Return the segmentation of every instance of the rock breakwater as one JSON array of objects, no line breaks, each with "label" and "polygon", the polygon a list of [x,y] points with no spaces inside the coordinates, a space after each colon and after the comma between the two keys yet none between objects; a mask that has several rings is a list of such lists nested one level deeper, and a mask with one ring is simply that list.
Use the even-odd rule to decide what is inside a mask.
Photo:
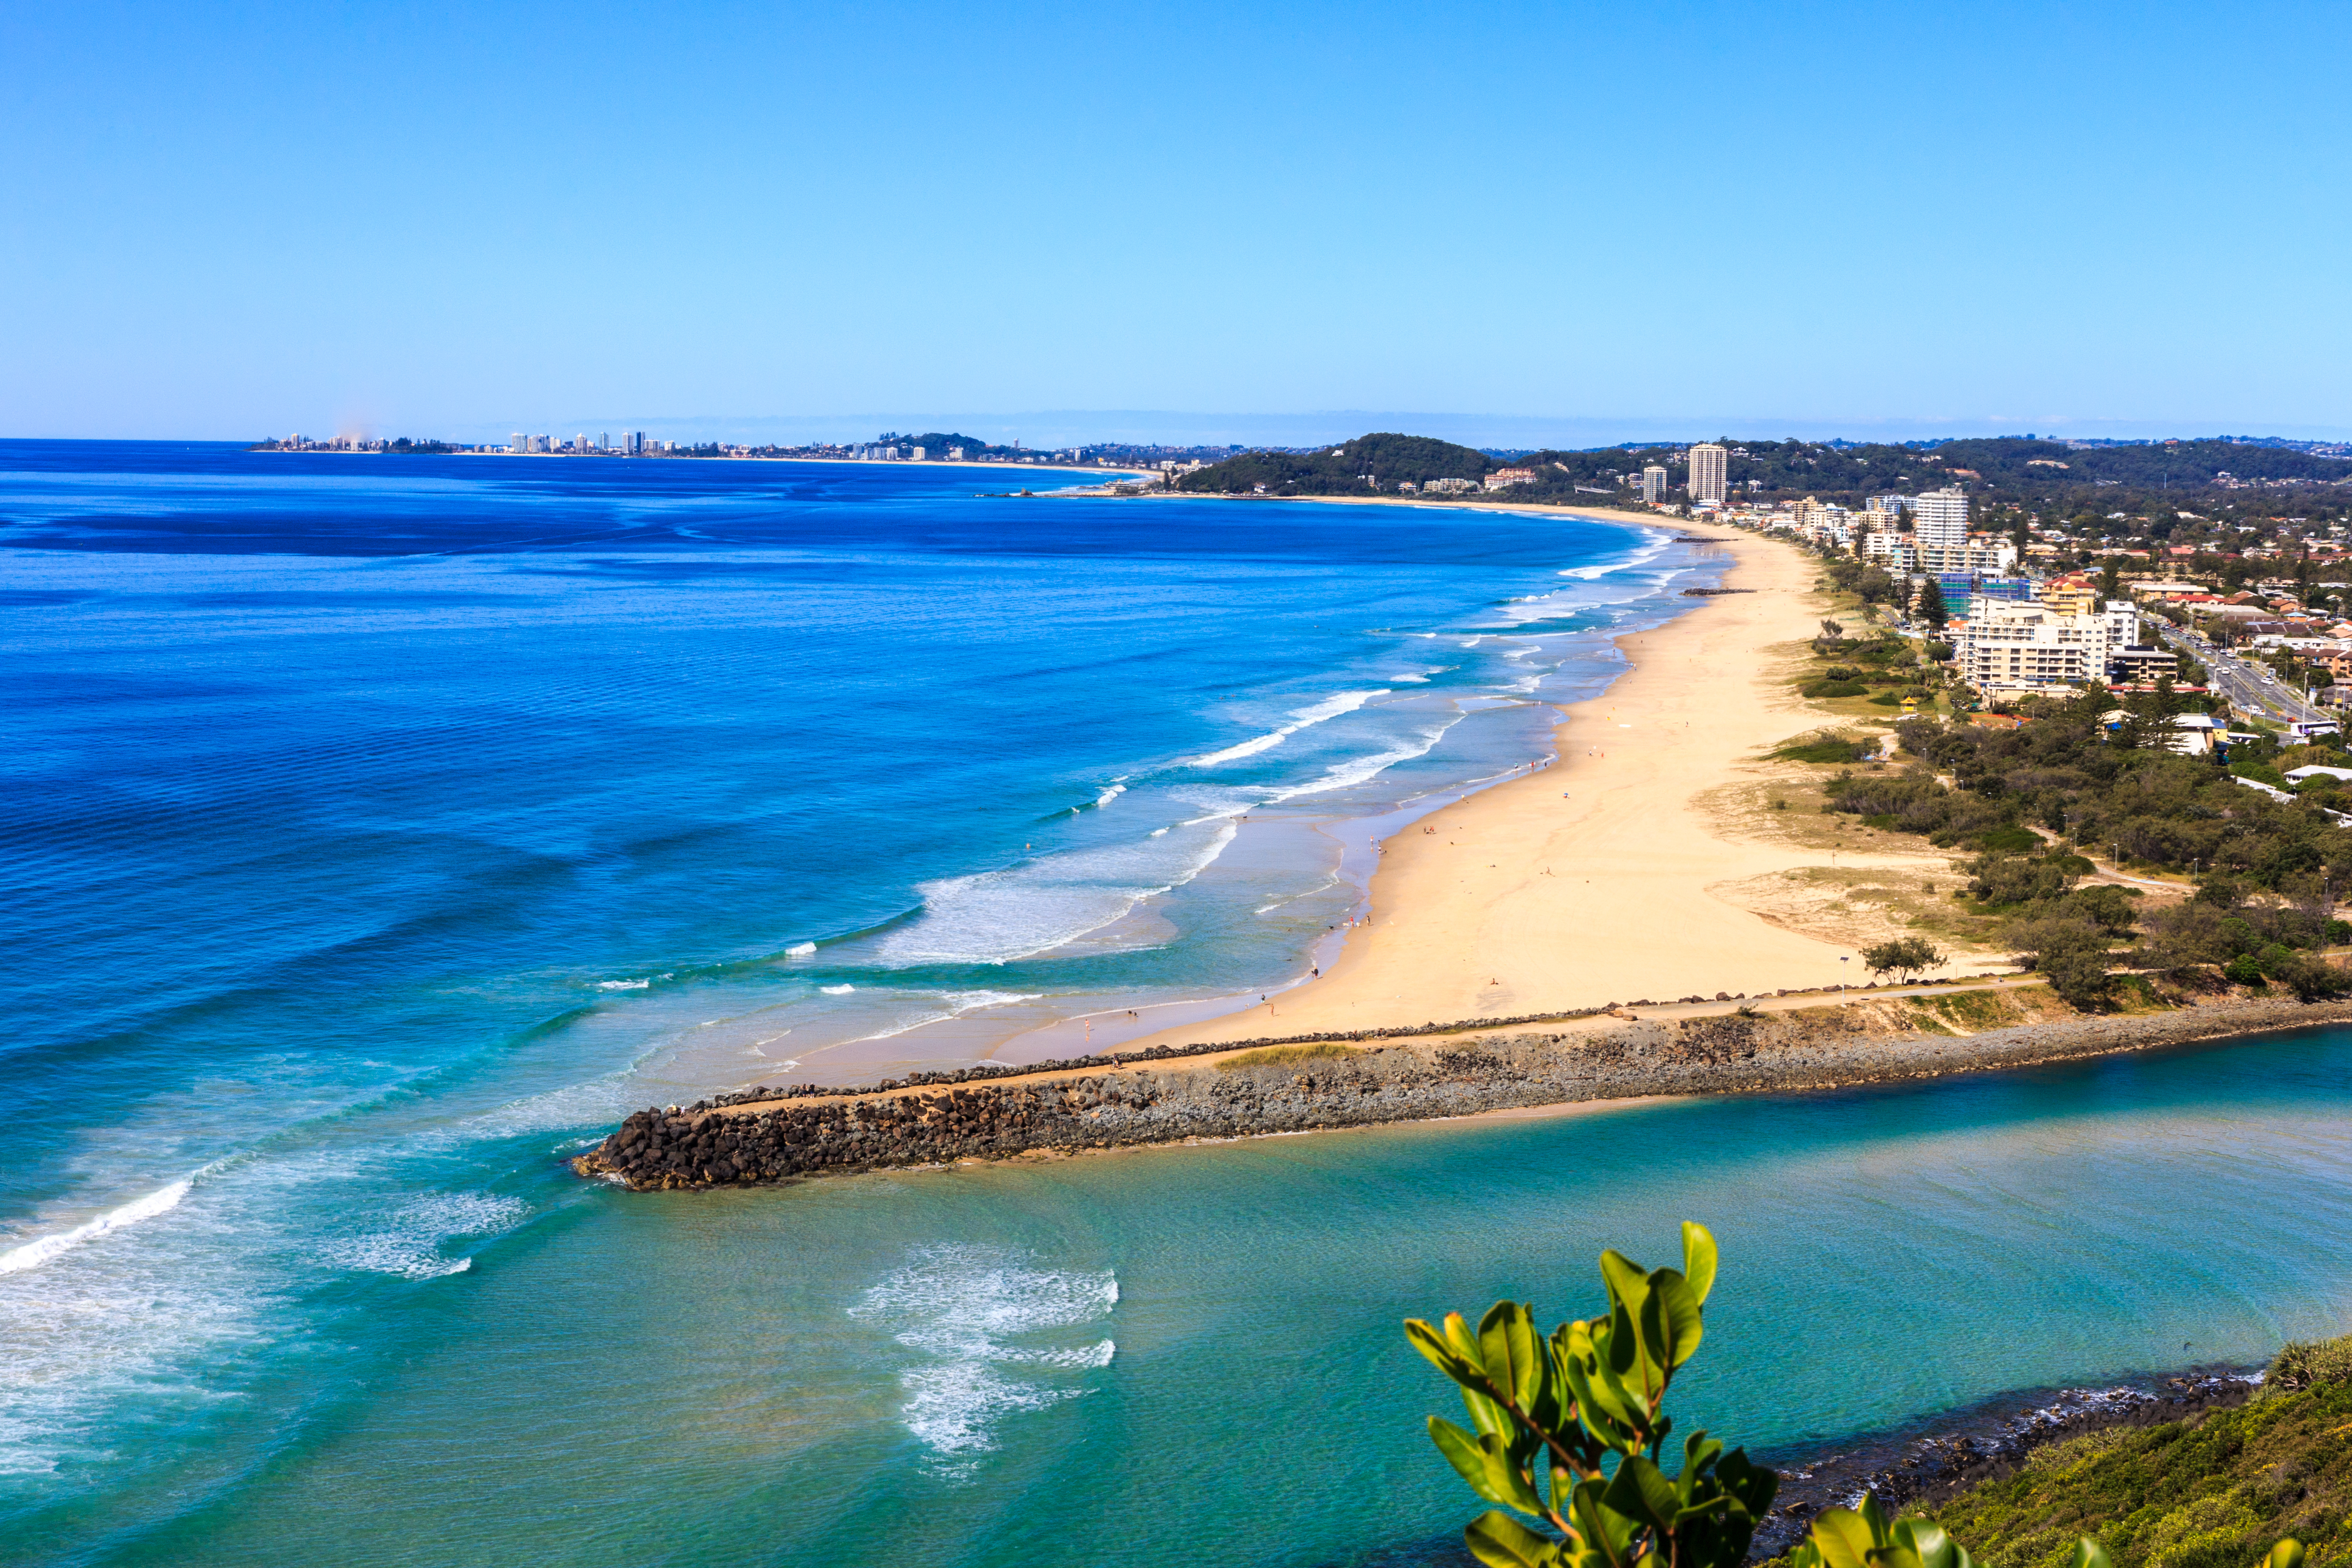
[{"label": "rock breakwater", "polygon": [[1807,1090],[1997,1068],[2352,1018],[2352,1003],[2235,1002],[2139,1016],[2076,1018],[1954,1035],[1913,998],[1886,997],[1782,1013],[1728,1013],[1667,1021],[1594,1022],[1582,1029],[1259,1048],[1150,1058],[1107,1068],[1064,1068],[953,1085],[919,1084],[865,1092],[811,1094],[640,1110],[572,1165],[581,1174],[614,1178],[636,1190],[698,1189],[1057,1151],[1066,1152],[1470,1115],[1521,1108],[1654,1096]]}]

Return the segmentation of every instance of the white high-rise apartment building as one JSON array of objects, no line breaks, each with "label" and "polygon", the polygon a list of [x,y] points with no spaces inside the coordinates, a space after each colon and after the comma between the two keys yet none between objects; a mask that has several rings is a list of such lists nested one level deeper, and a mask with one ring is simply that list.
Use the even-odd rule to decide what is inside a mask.
[{"label": "white high-rise apartment building", "polygon": [[1727,490],[1727,449],[1719,444],[1703,443],[1693,446],[1687,452],[1689,469],[1687,484],[1688,494],[1693,501],[1723,502]]},{"label": "white high-rise apartment building", "polygon": [[1956,656],[1963,679],[1979,691],[2057,686],[2105,679],[2115,655],[2137,635],[2137,617],[2130,605],[2117,602],[2105,614],[2063,615],[2042,604],[1979,598],[1972,599],[1967,617],[1952,626]]},{"label": "white high-rise apartment building", "polygon": [[528,450],[524,433],[517,432],[512,435],[509,449],[511,453],[521,454]]},{"label": "white high-rise apartment building", "polygon": [[1921,548],[1958,549],[1965,546],[1968,540],[1969,506],[1965,492],[1954,486],[1924,493],[1914,499],[1915,536]]},{"label": "white high-rise apartment building", "polygon": [[1643,471],[1641,481],[1641,493],[1643,502],[1654,504],[1661,500],[1667,487],[1668,472],[1662,465],[1649,465]]}]

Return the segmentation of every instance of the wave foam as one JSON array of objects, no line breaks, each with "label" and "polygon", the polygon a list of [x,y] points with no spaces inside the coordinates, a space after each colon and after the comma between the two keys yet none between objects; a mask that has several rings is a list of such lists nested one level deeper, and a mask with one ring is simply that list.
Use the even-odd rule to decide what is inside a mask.
[{"label": "wave foam", "polygon": [[1348,787],[1368,781],[1391,766],[1426,754],[1461,716],[1421,731],[1416,740],[1372,755],[1334,764],[1318,778],[1305,784],[1268,792],[1265,803],[1275,804]]},{"label": "wave foam", "polygon": [[852,994],[856,988],[853,984],[845,984],[824,986],[819,987],[821,994],[827,995],[841,995]]},{"label": "wave foam", "polygon": [[444,1277],[470,1269],[471,1258],[449,1258],[440,1250],[444,1243],[457,1238],[493,1235],[510,1229],[529,1215],[530,1205],[521,1198],[472,1192],[432,1194],[417,1198],[384,1217],[378,1228],[329,1241],[320,1250],[328,1258],[350,1269],[418,1279]]},{"label": "wave foam", "polygon": [[[1035,1373],[1082,1373],[1109,1366],[1117,1349],[1108,1338],[1079,1345],[1017,1342],[1083,1327],[1108,1315],[1119,1298],[1114,1272],[1041,1268],[1023,1255],[984,1247],[951,1246],[917,1249],[907,1265],[867,1289],[849,1314],[890,1329],[895,1344],[923,1353],[928,1363],[901,1373],[901,1421],[926,1449],[932,1468],[953,1479],[970,1479],[980,1457],[998,1447],[997,1428],[1008,1415],[1044,1409],[1089,1392],[1086,1387],[1033,1380]],[[1030,1370],[1030,1378],[1009,1375],[1012,1366]]]},{"label": "wave foam", "polygon": [[0,1275],[37,1268],[78,1246],[112,1231],[121,1229],[174,1208],[193,1187],[193,1178],[183,1178],[65,1231],[37,1238],[0,1254]]},{"label": "wave foam", "polygon": [[1144,900],[1187,883],[1215,860],[1238,830],[1231,818],[1221,816],[1178,826],[1174,831],[1129,842],[1053,855],[1012,868],[921,884],[925,910],[919,921],[884,934],[877,954],[887,963],[1002,963],[1058,947],[1116,922]]},{"label": "wave foam", "polygon": [[1302,730],[1358,709],[1371,699],[1388,694],[1386,688],[1360,692],[1343,693],[1307,708],[1293,710],[1287,716],[1294,721],[1267,733],[1190,761],[1188,766],[1206,767],[1265,752]]},{"label": "wave foam", "polygon": [[817,950],[817,944],[814,942],[803,942],[787,947],[784,951],[785,957],[800,957],[814,954]]}]

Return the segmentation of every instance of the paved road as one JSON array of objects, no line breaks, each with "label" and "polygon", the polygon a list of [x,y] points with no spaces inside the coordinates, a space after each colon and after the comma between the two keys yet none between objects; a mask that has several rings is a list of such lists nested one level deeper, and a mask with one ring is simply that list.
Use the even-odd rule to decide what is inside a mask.
[{"label": "paved road", "polygon": [[2276,680],[2264,679],[2264,668],[2240,658],[2160,620],[2154,621],[2168,645],[2206,665],[2210,675],[2210,684],[2240,712],[2260,715],[2283,723],[2333,721],[2334,716],[2304,701],[2301,692]]}]

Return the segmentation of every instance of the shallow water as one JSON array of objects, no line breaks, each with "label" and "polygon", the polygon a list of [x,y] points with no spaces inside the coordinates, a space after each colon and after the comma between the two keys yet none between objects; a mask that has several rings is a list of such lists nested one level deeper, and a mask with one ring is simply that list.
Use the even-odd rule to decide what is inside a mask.
[{"label": "shallow water", "polygon": [[1418,1428],[1447,1398],[1397,1336],[1396,1320],[1520,1293],[1554,1317],[1590,1305],[1600,1246],[1663,1258],[1682,1216],[1716,1226],[1730,1265],[1689,1404],[1705,1425],[1790,1453],[2016,1388],[2266,1353],[2282,1336],[2343,1326],[2345,1034],[1861,1095],[1667,1105],[1549,1121],[1433,1125],[690,1196],[634,1195],[573,1179],[559,1163],[628,1107],[719,1084],[821,1074],[861,1034],[960,1060],[1059,1016],[1283,983],[1353,905],[1364,825],[1541,756],[1552,709],[1608,678],[1612,632],[1679,609],[1672,590],[1707,564],[1626,531],[1549,519],[1200,503],[977,500],[968,474],[687,464],[420,463],[0,443],[0,662],[11,696],[0,925],[14,958],[0,1073],[0,1532],[12,1563],[517,1563],[1375,1562],[1441,1555],[1465,1508]]}]

